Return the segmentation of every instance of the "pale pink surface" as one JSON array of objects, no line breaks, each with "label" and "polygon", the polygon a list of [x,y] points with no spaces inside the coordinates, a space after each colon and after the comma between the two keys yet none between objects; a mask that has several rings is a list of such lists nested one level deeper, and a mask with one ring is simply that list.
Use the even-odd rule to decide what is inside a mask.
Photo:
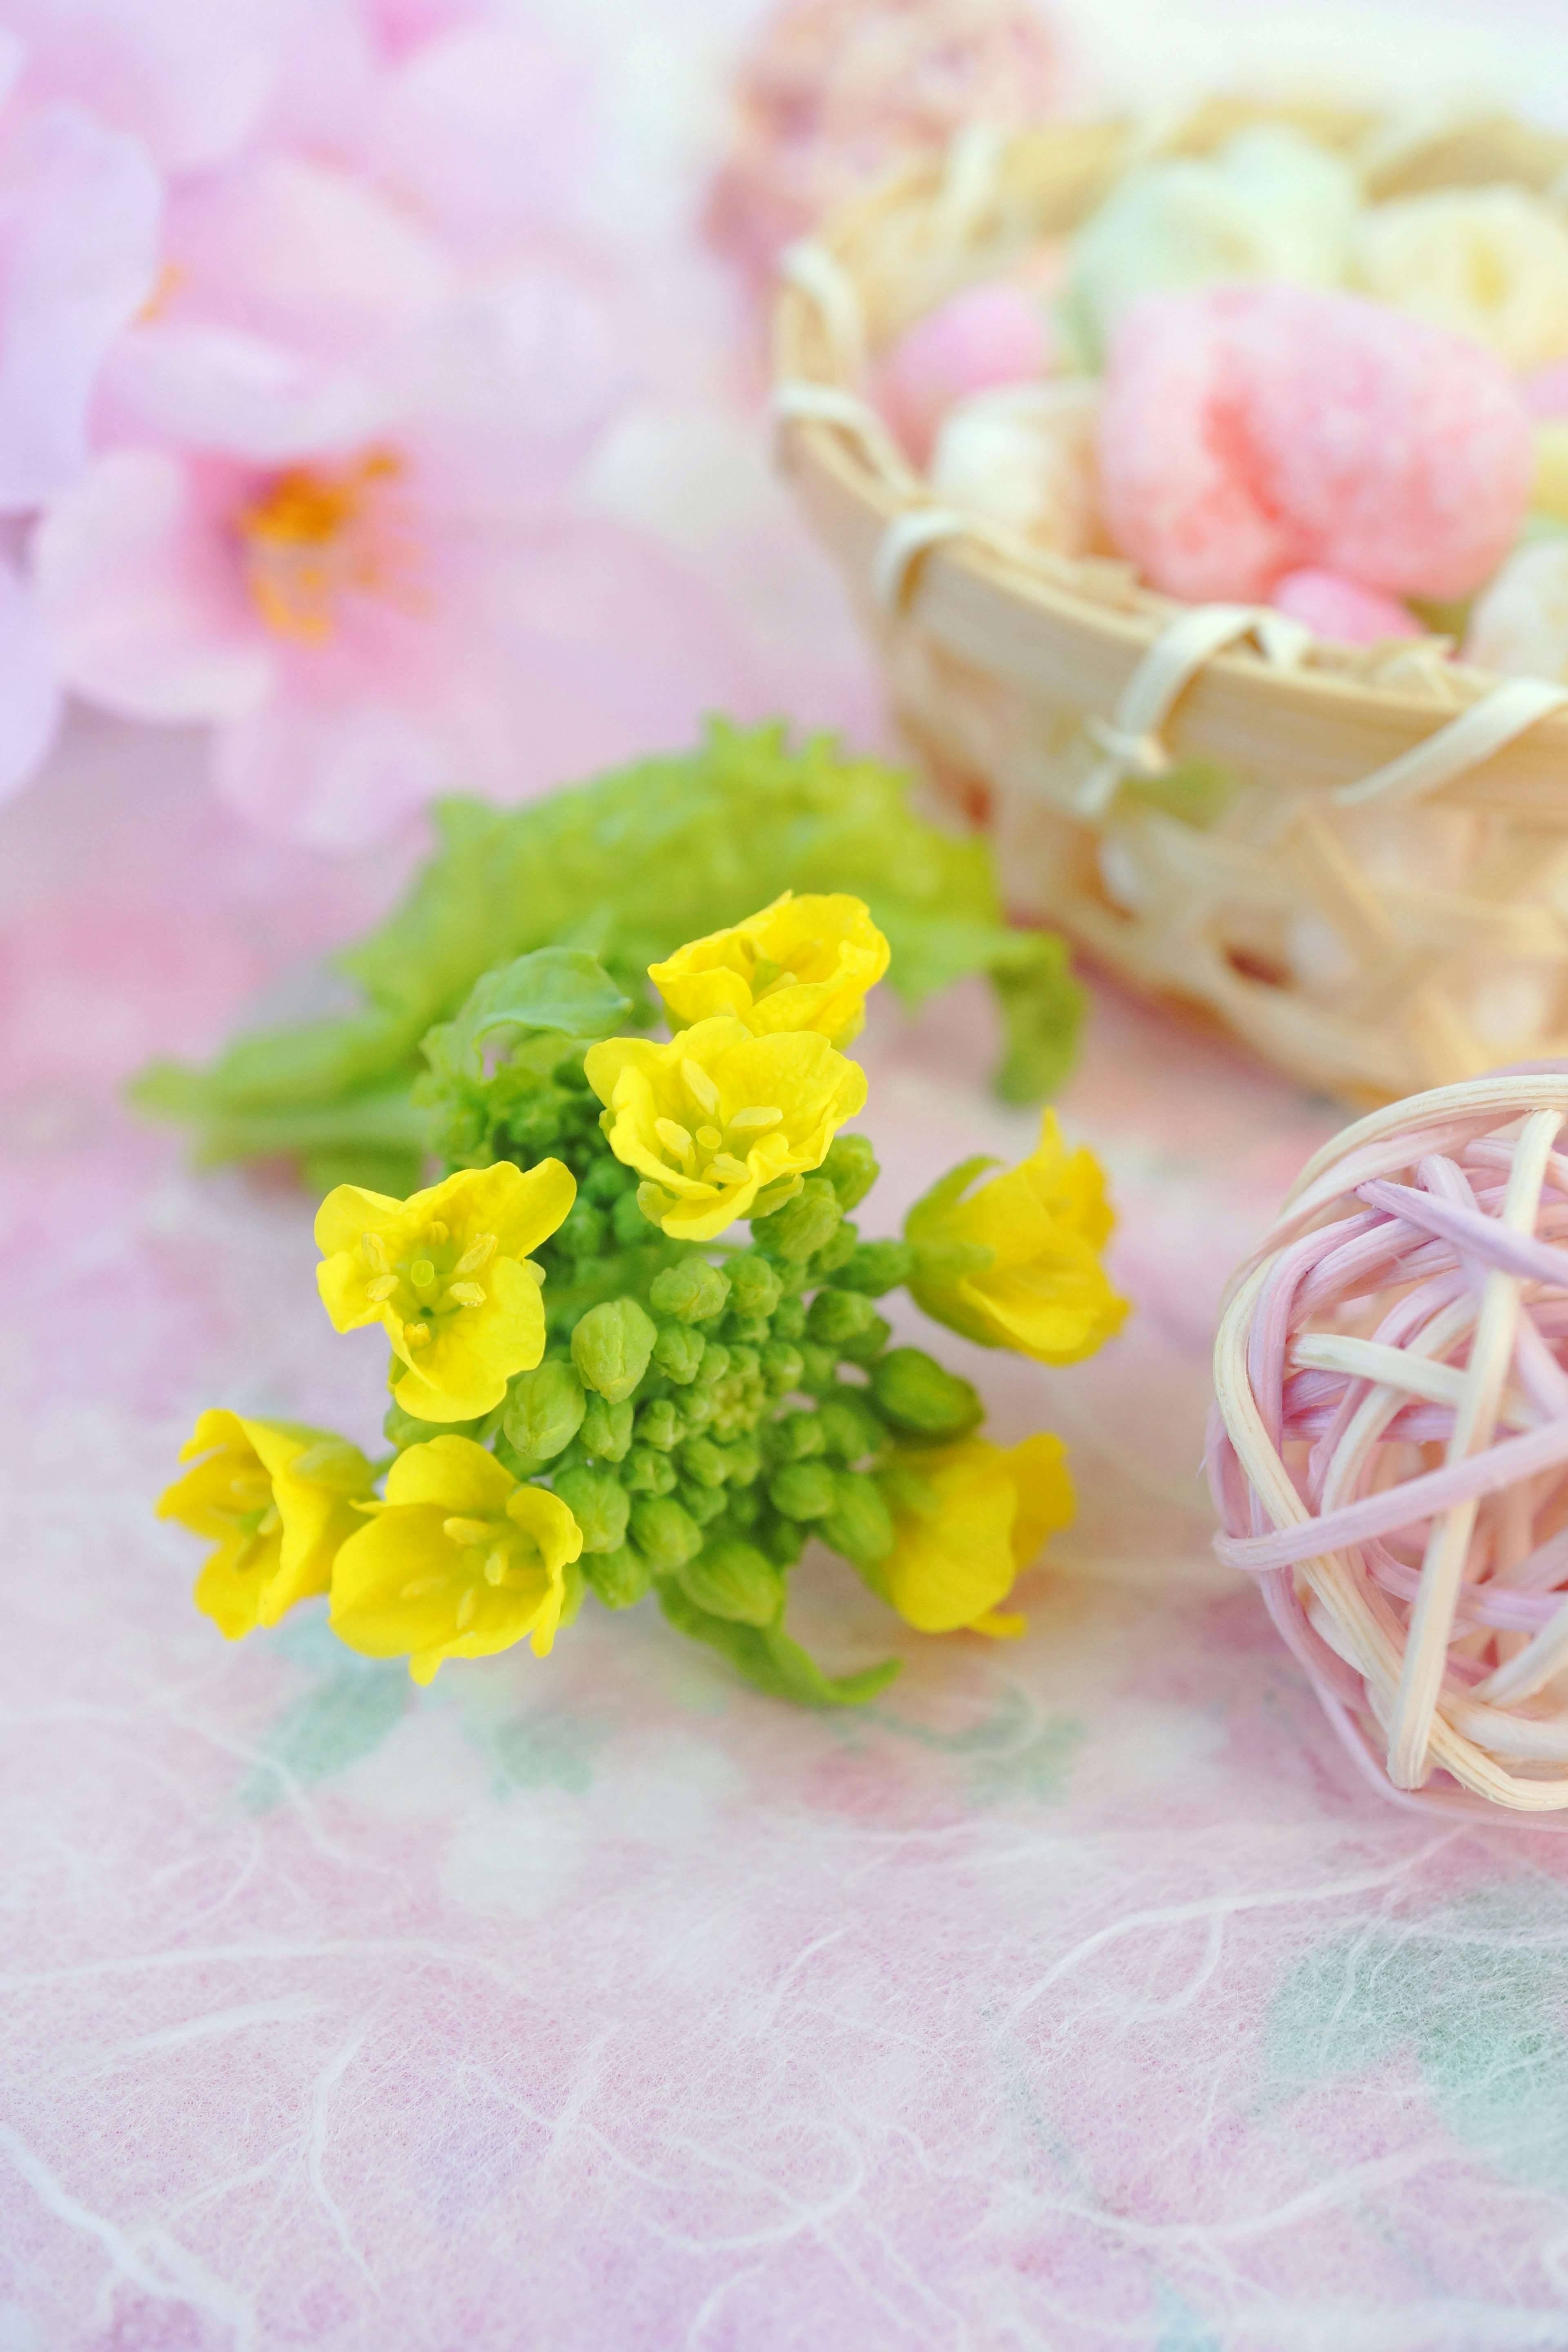
[{"label": "pale pink surface", "polygon": [[1145,298],[1124,313],[1112,338],[1101,416],[1100,458],[1105,512],[1115,538],[1152,585],[1190,600],[1264,599],[1281,574],[1310,564],[1394,595],[1463,596],[1483,582],[1514,541],[1526,510],[1534,466],[1529,415],[1515,383],[1491,354],[1415,319],[1353,295],[1281,284],[1226,287]]},{"label": "pale pink surface", "polygon": [[[375,1350],[331,1337],[312,1296],[308,1202],[273,1178],[190,1177],[173,1142],[117,1109],[114,1087],[150,1053],[209,1051],[260,985],[299,1010],[284,976],[374,916],[416,853],[417,823],[349,857],[257,836],[205,793],[201,732],[78,720],[44,780],[0,815],[0,1427],[7,1615],[0,1662],[0,2347],[15,2352],[504,2352],[671,2345],[708,2352],[1481,2352],[1566,2343],[1568,1859],[1561,1841],[1413,1824],[1358,1782],[1248,1584],[1215,1566],[1198,1467],[1219,1288],[1337,1114],[1107,992],[1063,1116],[1105,1156],[1123,1217],[1116,1269],[1140,1311],[1102,1359],[1060,1374],[939,1342],[983,1383],[1005,1436],[1047,1421],[1072,1444],[1081,1516],[1027,1592],[1033,1630],[1018,1646],[898,1637],[910,1670],[868,1719],[823,1721],[754,1698],[650,1620],[585,1617],[547,1664],[511,1655],[416,1694],[401,1674],[339,1653],[310,1618],[232,1649],[189,1606],[193,1546],[148,1511],[197,1405],[217,1400],[332,1419],[369,1438]],[[816,721],[878,709],[846,607],[756,466],[726,472],[721,515],[701,496],[733,427],[700,388],[599,491],[690,555],[657,591],[678,630],[694,577],[742,634],[756,694]],[[886,1174],[874,1230],[961,1152],[1022,1150],[1032,1122],[994,1105],[976,1077],[994,1044],[984,992],[966,988],[910,1032],[879,1009],[868,1040]],[[549,617],[574,656],[553,709],[563,738],[620,696],[651,742],[668,644],[637,653],[649,604],[602,612],[587,562]],[[834,1664],[883,1654],[889,1621],[845,1573],[817,1561],[797,1579],[797,1624]],[[410,42],[447,13],[437,0],[382,0]],[[573,765],[529,739],[539,785]]]},{"label": "pale pink surface", "polygon": [[[900,1634],[849,1576],[821,1559],[800,1576],[795,1622],[835,1664],[901,1650],[907,1676],[867,1718],[824,1720],[752,1696],[647,1615],[584,1618],[547,1664],[510,1655],[416,1693],[400,1673],[337,1652],[310,1612],[263,1641],[227,1648],[189,1605],[193,1548],[148,1509],[198,1404],[217,1398],[371,1428],[375,1350],[333,1338],[312,1296],[309,1202],[279,1181],[183,1173],[175,1146],[115,1108],[112,1085],[151,1050],[205,1051],[258,982],[363,921],[401,869],[256,843],[205,796],[195,741],[96,726],[4,820],[3,1268],[9,1328],[0,1370],[8,1514],[0,2033],[0,2315],[28,2352],[516,2351],[521,2344],[1056,2347],[1454,2347],[1552,2341],[1568,2196],[1557,1961],[1568,1929],[1568,1856],[1557,1842],[1413,1824],[1359,1784],[1249,1587],[1215,1567],[1197,1473],[1218,1289],[1333,1118],[1225,1050],[1105,994],[1063,1117],[1106,1157],[1123,1216],[1115,1269],[1140,1312],[1102,1359],[1058,1374],[942,1342],[984,1385],[1005,1436],[1047,1422],[1070,1441],[1082,1510],[1027,1591],[1032,1631],[1016,1647]],[[960,1152],[1022,1150],[1032,1122],[995,1106],[975,1077],[994,1040],[984,993],[966,987],[909,1031],[883,1007],[867,1038],[885,1177],[877,1229]]]},{"label": "pale pink surface", "polygon": [[897,341],[876,369],[873,398],[913,459],[922,466],[928,458],[943,415],[957,400],[987,388],[1049,374],[1055,362],[1055,340],[1043,303],[1021,288],[996,281],[964,290],[920,320]]},{"label": "pale pink surface", "polygon": [[1416,636],[1423,633],[1423,624],[1402,604],[1341,574],[1318,568],[1305,567],[1284,575],[1274,583],[1269,599],[1274,607],[1305,625],[1321,640],[1349,645],[1371,644],[1391,637]]}]

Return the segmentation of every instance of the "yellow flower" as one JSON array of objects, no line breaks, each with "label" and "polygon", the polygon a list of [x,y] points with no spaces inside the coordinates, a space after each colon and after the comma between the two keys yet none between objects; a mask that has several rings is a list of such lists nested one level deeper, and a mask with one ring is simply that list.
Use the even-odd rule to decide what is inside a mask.
[{"label": "yellow flower", "polygon": [[582,1533],[567,1505],[543,1487],[520,1484],[487,1450],[466,1437],[449,1433],[404,1451],[388,1473],[385,1502],[366,1507],[373,1517],[342,1547],[332,1574],[331,1614],[333,1629],[350,1647],[376,1657],[407,1654],[414,1680],[427,1684],[445,1658],[487,1656],[530,1637],[536,1656],[550,1653],[565,1599],[565,1567],[582,1552]]},{"label": "yellow flower", "polygon": [[889,968],[889,948],[861,899],[847,895],[807,895],[796,898],[788,890],[768,907],[732,928],[689,943],[648,971],[676,1028],[729,1013],[758,1035],[814,1030],[837,1046],[848,1043],[863,1027],[866,995]]},{"label": "yellow flower", "polygon": [[908,1214],[904,1233],[917,1253],[910,1290],[924,1313],[981,1344],[1005,1347],[1049,1363],[1064,1364],[1089,1355],[1120,1328],[1129,1307],[1111,1288],[1099,1255],[1113,1225],[1101,1169],[1088,1150],[1066,1150],[1053,1113],[1047,1111],[1036,1150],[1027,1160],[962,1197],[979,1171],[996,1163],[983,1157],[967,1161],[942,1180]]},{"label": "yellow flower", "polygon": [[883,1475],[895,1528],[894,1549],[877,1565],[876,1574],[894,1609],[919,1631],[939,1633],[963,1627],[1003,1638],[1022,1633],[1026,1620],[998,1612],[1018,1574],[1028,1567],[1049,1534],[1071,1523],[1076,1501],[1060,1439],[1041,1433],[1007,1450],[977,1436],[938,1450],[900,1449]]},{"label": "yellow flower", "polygon": [[755,1213],[760,1194],[775,1207],[799,1191],[803,1174],[820,1166],[840,1125],[864,1107],[865,1073],[812,1031],[754,1036],[737,1017],[721,1016],[698,1022],[666,1045],[641,1039],[612,1039],[591,1046],[584,1062],[588,1082],[607,1108],[601,1121],[616,1157],[645,1177],[637,1198],[670,1236],[693,1241],[710,1240],[734,1220]]},{"label": "yellow flower", "polygon": [[542,1354],[545,1330],[540,1273],[528,1255],[561,1225],[575,1197],[575,1181],[561,1161],[547,1160],[525,1172],[510,1161],[458,1172],[402,1202],[351,1184],[329,1192],[317,1215],[314,1234],[324,1260],[318,1269],[319,1290],[336,1329],[345,1331],[380,1321],[387,1330],[395,1354],[408,1368],[394,1386],[397,1403],[416,1418],[439,1423],[481,1417],[501,1401],[511,1374],[536,1366]]},{"label": "yellow flower", "polygon": [[342,1543],[362,1525],[353,1503],[372,1492],[373,1468],[357,1448],[329,1432],[300,1425],[246,1418],[223,1409],[204,1412],[179,1458],[197,1465],[160,1496],[158,1513],[216,1542],[195,1586],[195,1601],[230,1640],[276,1622],[297,1601],[327,1591],[334,1556]]}]

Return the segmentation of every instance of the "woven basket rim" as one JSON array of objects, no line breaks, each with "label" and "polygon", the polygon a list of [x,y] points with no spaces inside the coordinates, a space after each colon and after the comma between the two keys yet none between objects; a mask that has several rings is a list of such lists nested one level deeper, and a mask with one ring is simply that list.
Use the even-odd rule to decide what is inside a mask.
[{"label": "woven basket rim", "polygon": [[[1455,716],[1498,687],[1500,674],[1447,657],[1445,637],[1430,636],[1357,650],[1316,642],[1286,671],[1245,640],[1215,655],[1205,667],[1213,682],[1252,702],[1262,686],[1284,724],[1380,729],[1393,753],[1429,734],[1435,717]],[[1195,608],[1141,583],[1129,564],[1102,557],[1077,559],[1015,541],[964,535],[943,539],[921,555],[922,593],[938,592],[943,574],[962,574],[971,598],[994,600],[996,622],[1031,607],[1049,625],[1121,656],[1129,672],[1174,617]],[[899,479],[874,444],[829,419],[797,415],[781,420],[781,441],[787,456],[857,511],[868,542],[879,541],[890,525],[934,505],[930,492],[910,467]],[[1155,155],[1199,152],[1248,121],[1299,120],[1296,109],[1237,106],[1200,111],[1157,142],[1142,139],[1131,119],[1027,125],[997,138],[998,173],[1056,145],[1068,152],[1099,144],[1099,168],[1082,167],[1087,188],[1101,192],[1132,163]],[[862,297],[865,251],[898,223],[912,228],[935,223],[948,181],[949,155],[936,150],[912,161],[833,212],[809,240],[843,270]],[[817,303],[802,285],[784,278],[773,314],[775,383],[809,382],[855,395],[859,387],[835,351]],[[1397,193],[1405,175],[1468,133],[1525,139],[1538,159],[1544,146],[1568,169],[1568,142],[1493,114],[1407,144],[1396,163],[1381,163],[1379,193]],[[1497,761],[1560,771],[1568,793],[1568,710],[1546,718]],[[992,255],[1030,240],[1015,238],[1008,248],[974,236],[973,249]],[[1463,175],[1421,180],[1422,186],[1478,184]],[[1540,189],[1540,170],[1515,175],[1517,184]],[[1365,141],[1376,117],[1350,117]]]}]

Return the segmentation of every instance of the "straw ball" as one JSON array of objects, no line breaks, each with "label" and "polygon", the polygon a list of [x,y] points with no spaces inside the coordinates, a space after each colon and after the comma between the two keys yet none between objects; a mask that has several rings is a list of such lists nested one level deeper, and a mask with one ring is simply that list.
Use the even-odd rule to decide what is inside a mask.
[{"label": "straw ball", "polygon": [[1270,1613],[1355,1759],[1384,1790],[1426,1810],[1530,1813],[1568,1829],[1568,1063],[1533,1065],[1420,1094],[1350,1126],[1308,1164],[1275,1224],[1231,1286],[1217,1339],[1208,1472],[1222,1526],[1219,1558],[1257,1579]]}]

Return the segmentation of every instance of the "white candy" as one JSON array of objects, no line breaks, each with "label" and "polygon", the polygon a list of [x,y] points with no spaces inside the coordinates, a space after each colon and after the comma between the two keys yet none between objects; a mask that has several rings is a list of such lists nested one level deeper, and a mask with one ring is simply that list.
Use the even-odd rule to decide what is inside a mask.
[{"label": "white candy", "polygon": [[1073,298],[1092,338],[1101,346],[1116,317],[1140,295],[1236,279],[1273,278],[1332,286],[1343,276],[1361,193],[1356,176],[1347,163],[1287,126],[1263,125],[1238,133],[1211,158],[1184,158],[1149,164],[1128,173],[1076,236],[1073,259]]},{"label": "white candy", "polygon": [[1044,384],[1005,387],[964,400],[949,412],[941,427],[931,467],[931,487],[942,503],[1009,529],[1052,551],[1070,555],[1110,551],[1099,508],[1094,442],[1099,385],[1090,379],[1068,378]]},{"label": "white candy", "polygon": [[1373,205],[1357,224],[1350,265],[1354,280],[1374,296],[1497,351],[1516,371],[1535,370],[1568,352],[1568,230],[1556,209],[1518,187],[1501,185],[1474,189],[1442,190]]},{"label": "white candy", "polygon": [[1509,557],[1475,604],[1463,649],[1465,662],[1507,674],[1536,677],[1550,680],[1568,679],[1568,535],[1556,535],[1526,543]]}]

